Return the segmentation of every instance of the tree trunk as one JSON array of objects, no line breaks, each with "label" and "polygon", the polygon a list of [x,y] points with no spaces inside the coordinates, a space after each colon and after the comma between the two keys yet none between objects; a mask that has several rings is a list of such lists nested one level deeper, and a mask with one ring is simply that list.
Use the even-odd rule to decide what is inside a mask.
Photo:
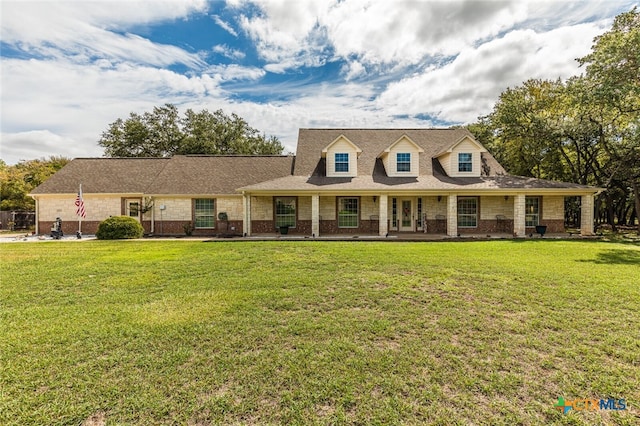
[{"label": "tree trunk", "polygon": [[613,232],[617,232],[617,225],[615,219],[615,211],[613,203],[613,195],[612,197],[610,190],[609,192],[608,190],[606,199],[607,205],[607,221],[608,223],[611,227]]},{"label": "tree trunk", "polygon": [[635,180],[632,181],[633,192],[634,190],[635,207],[636,217],[638,221],[638,225],[637,229],[639,234],[640,234],[640,184]]}]

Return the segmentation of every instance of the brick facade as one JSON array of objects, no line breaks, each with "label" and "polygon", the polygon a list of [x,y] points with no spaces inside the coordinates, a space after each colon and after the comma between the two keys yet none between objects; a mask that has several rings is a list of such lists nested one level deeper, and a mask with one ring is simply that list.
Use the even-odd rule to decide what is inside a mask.
[{"label": "brick facade", "polygon": [[[144,214],[141,221],[146,234],[179,236],[185,235],[184,226],[193,222],[193,198],[157,197],[154,201],[153,209]],[[366,195],[359,197],[360,216],[357,228],[338,228],[336,219],[337,197],[320,196],[319,201],[319,234],[379,234],[380,198]],[[514,204],[525,197],[486,196],[478,198],[478,226],[473,228],[457,228],[456,234],[514,234]],[[216,213],[225,212],[229,220],[225,221],[217,220],[215,229],[195,229],[192,234],[198,236],[233,235],[243,235],[243,197],[230,196],[215,198]],[[63,219],[63,232],[68,235],[74,235],[78,228],[78,219],[75,215],[74,197],[49,198],[40,211],[38,225],[40,234],[48,234],[56,216]],[[98,217],[104,218],[123,214],[123,200],[136,197],[113,197],[102,198],[84,197],[88,218],[82,221],[82,233],[94,235],[101,220],[91,219]],[[457,220],[457,215],[448,211],[448,197],[424,196],[422,200],[423,212],[426,216],[427,234],[447,234],[448,220]],[[280,231],[274,228],[274,197],[252,197],[251,210],[251,232],[257,234],[274,234]],[[540,199],[540,224],[546,225],[548,233],[564,233],[564,196],[545,196]],[[297,214],[296,227],[289,229],[289,233],[295,235],[312,235],[312,196],[301,196],[297,198]],[[387,196],[387,226],[391,225],[391,199],[400,197]],[[520,236],[535,233],[535,228],[525,227]],[[417,216],[417,197],[413,197],[413,207]],[[501,221],[495,216],[504,216]],[[398,230],[387,228],[394,232]]]}]

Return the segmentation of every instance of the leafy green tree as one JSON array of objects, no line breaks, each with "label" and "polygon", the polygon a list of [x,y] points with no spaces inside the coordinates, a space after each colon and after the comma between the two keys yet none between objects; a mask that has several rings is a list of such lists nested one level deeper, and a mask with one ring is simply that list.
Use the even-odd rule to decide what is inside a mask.
[{"label": "leafy green tree", "polygon": [[560,81],[530,80],[519,87],[508,89],[502,93],[491,114],[481,120],[486,128],[485,142],[497,158],[511,173],[539,178],[556,179],[565,178],[562,155],[552,147],[561,145],[561,135],[559,127],[562,117],[558,112],[557,105],[562,94],[563,86]]},{"label": "leafy green tree", "polygon": [[98,143],[105,149],[105,157],[167,157],[177,154],[193,154],[226,155],[232,154],[259,155],[281,154],[284,146],[273,136],[268,138],[252,127],[243,119],[235,114],[228,116],[220,109],[212,113],[206,110],[198,112],[188,109],[182,118],[174,105],[168,104],[161,107],[154,107],[153,111],[141,114],[131,113],[128,119],[118,119],[109,125],[108,129],[104,131]]},{"label": "leafy green tree", "polygon": [[[608,188],[627,186],[633,189],[636,218],[640,213],[640,13],[635,6],[631,11],[618,15],[615,19],[611,30],[595,38],[591,53],[577,60],[582,65],[586,65],[585,85],[588,89],[589,102],[585,103],[589,109],[588,116],[592,123],[598,128],[600,143],[609,157],[611,168],[609,175]],[[609,215],[612,223],[613,206],[609,205]],[[638,219],[638,230],[640,233],[640,219]]]},{"label": "leafy green tree", "polygon": [[595,38],[591,53],[577,60],[581,66],[586,65],[586,76],[591,86],[593,95],[600,102],[612,107],[622,114],[640,112],[640,13],[636,6],[630,11],[619,15],[615,18],[612,28],[605,33]]},{"label": "leafy green tree", "polygon": [[478,138],[511,173],[541,178],[558,179],[608,188],[597,201],[600,212],[615,229],[617,223],[624,224],[640,211],[640,15],[635,8],[616,17],[611,30],[595,38],[591,54],[577,60],[582,65],[586,65],[586,74],[561,81],[528,80],[521,86],[508,89],[501,94],[491,113],[467,128]]},{"label": "leafy green tree", "polygon": [[0,210],[8,211],[13,210],[25,210],[29,211],[35,209],[35,201],[27,195],[35,188],[68,163],[70,159],[64,157],[52,156],[47,159],[41,159],[22,161],[15,165],[11,166],[6,165],[4,161],[0,160]]}]

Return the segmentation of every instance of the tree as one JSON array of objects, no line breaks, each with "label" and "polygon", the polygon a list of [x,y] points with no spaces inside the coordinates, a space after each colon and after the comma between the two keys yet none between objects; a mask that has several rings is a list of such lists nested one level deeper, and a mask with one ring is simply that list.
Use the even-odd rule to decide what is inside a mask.
[{"label": "tree", "polygon": [[[616,182],[631,187],[633,192],[636,217],[640,217],[640,13],[635,6],[631,11],[618,15],[615,19],[611,30],[595,38],[591,53],[577,60],[582,65],[586,65],[585,86],[589,88],[589,119],[600,129],[600,142],[610,158],[612,169],[609,181],[610,185]],[[638,218],[638,232],[640,232],[640,218]]]},{"label": "tree", "polygon": [[13,166],[8,166],[4,161],[0,160],[0,210],[8,211],[13,210],[25,210],[29,211],[35,209],[35,201],[27,195],[35,188],[68,163],[70,159],[63,157],[52,156],[47,159],[41,159],[22,161]]},{"label": "tree", "polygon": [[640,62],[640,15],[635,9],[617,16],[611,30],[595,38],[591,54],[577,60],[582,65],[586,65],[586,73],[563,81],[530,80],[515,88],[510,88],[501,94],[492,112],[468,127],[505,167],[512,173],[541,178],[556,179],[608,188],[597,200],[598,210],[612,227],[629,222],[640,213]]},{"label": "tree", "polygon": [[283,147],[277,138],[272,136],[268,138],[252,127],[243,119],[235,114],[228,116],[220,109],[212,113],[205,109],[199,112],[187,109],[183,117],[179,116],[178,110],[173,104],[167,104],[161,107],[154,107],[153,111],[141,114],[131,113],[127,120],[119,119],[109,125],[108,129],[103,132],[98,144],[105,149],[105,157],[167,157],[178,154],[198,154],[221,155],[239,154],[250,155],[276,155],[282,153]]},{"label": "tree", "polygon": [[566,178],[564,163],[568,160],[555,148],[562,145],[562,137],[559,124],[563,122],[562,113],[557,109],[562,100],[564,85],[559,81],[529,80],[519,87],[508,89],[502,93],[491,114],[481,119],[483,126],[489,128],[484,130],[487,147],[492,151],[498,160],[511,172],[515,174],[550,179],[562,179]]}]

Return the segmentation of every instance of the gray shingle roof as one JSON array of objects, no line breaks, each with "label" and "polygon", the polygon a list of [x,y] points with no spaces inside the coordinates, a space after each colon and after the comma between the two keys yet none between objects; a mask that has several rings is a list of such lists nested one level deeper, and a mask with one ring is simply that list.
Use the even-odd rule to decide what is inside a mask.
[{"label": "gray shingle roof", "polygon": [[143,193],[146,187],[150,185],[163,168],[171,160],[166,158],[77,158],[70,162],[47,180],[33,190],[30,194],[61,194],[76,193],[82,183],[83,193]]},{"label": "gray shingle roof", "polygon": [[176,156],[167,164],[156,178],[147,188],[145,192],[151,194],[235,194],[237,188],[290,175],[292,171],[293,161],[293,156],[193,156]]},{"label": "gray shingle roof", "polygon": [[188,194],[235,194],[237,188],[290,175],[292,170],[293,157],[287,156],[175,156],[171,158],[82,158],[74,159],[50,178],[31,192],[33,195],[56,193],[76,193],[82,182],[83,193]]},{"label": "gray shingle roof", "polygon": [[565,191],[569,189],[575,192],[593,192],[596,188],[583,185],[508,175],[476,177],[462,177],[456,178],[440,175],[425,175],[414,178],[392,178],[372,175],[370,176],[359,176],[352,178],[330,178],[322,176],[290,176],[249,186],[241,189],[258,192],[315,192],[326,190],[355,193],[366,191],[397,192],[406,192],[453,191],[460,192],[471,191],[475,192],[490,191],[507,192],[511,190],[554,191]]},{"label": "gray shingle roof", "polygon": [[[467,129],[306,129],[299,129],[298,142],[294,175],[305,176],[324,174],[323,162],[321,158],[321,152],[330,143],[341,135],[343,135],[363,151],[358,158],[358,174],[363,176],[374,174],[378,155],[404,135],[406,135],[425,151],[420,154],[420,175],[429,175],[433,173],[432,158],[438,154],[446,150],[465,136],[473,137]],[[504,168],[488,153],[484,153],[483,157],[489,170],[489,175],[504,174]]]}]

